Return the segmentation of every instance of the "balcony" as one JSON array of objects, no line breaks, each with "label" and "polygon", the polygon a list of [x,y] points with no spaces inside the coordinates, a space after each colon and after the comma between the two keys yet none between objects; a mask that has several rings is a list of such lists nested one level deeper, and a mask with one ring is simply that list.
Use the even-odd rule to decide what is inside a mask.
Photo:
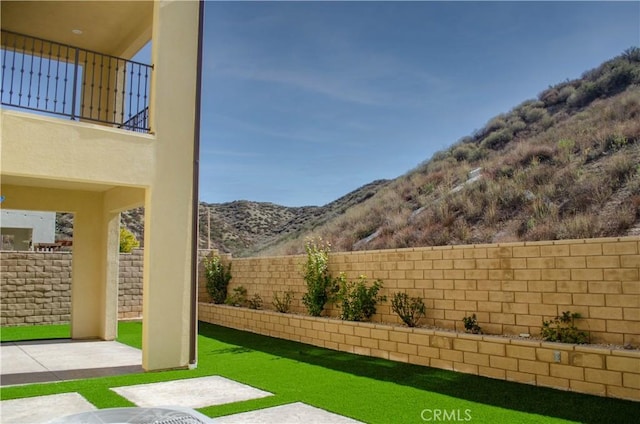
[{"label": "balcony", "polygon": [[3,106],[34,111],[39,113],[67,117],[72,120],[93,122],[139,132],[150,133],[149,114],[151,74],[154,66],[73,46],[2,29],[1,36],[2,73],[1,102]]}]

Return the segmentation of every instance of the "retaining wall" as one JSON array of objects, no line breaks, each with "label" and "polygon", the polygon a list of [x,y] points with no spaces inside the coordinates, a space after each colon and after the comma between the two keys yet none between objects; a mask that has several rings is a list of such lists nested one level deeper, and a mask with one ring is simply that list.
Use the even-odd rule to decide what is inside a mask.
[{"label": "retaining wall", "polygon": [[527,340],[486,335],[476,335],[420,328],[410,328],[377,323],[362,323],[279,313],[271,311],[246,309],[200,302],[198,312],[199,320],[224,326],[341,351],[450,370],[493,378],[602,396],[640,401],[640,351],[633,351]]}]

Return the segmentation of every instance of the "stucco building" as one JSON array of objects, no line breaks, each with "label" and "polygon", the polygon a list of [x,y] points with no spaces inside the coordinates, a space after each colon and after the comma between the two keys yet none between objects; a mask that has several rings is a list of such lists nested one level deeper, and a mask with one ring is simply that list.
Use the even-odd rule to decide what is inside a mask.
[{"label": "stucco building", "polygon": [[[136,207],[145,206],[143,333],[143,368],[150,370],[196,365],[195,333],[196,329],[196,280],[195,241],[197,198],[200,58],[202,25],[202,3],[195,1],[162,0],[126,2],[92,1],[1,1],[3,66],[0,153],[2,208],[74,213],[71,327],[71,338],[114,339],[117,335],[117,302],[119,212]],[[139,63],[130,59],[146,44],[151,43],[151,64]]]}]

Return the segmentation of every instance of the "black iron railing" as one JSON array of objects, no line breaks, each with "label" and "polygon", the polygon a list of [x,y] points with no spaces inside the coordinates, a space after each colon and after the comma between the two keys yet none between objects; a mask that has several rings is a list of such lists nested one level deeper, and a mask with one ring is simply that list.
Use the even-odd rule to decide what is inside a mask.
[{"label": "black iron railing", "polygon": [[69,117],[73,120],[88,120],[140,132],[149,132],[148,108],[150,101],[150,87],[152,66],[59,43],[3,30],[1,34],[2,42],[1,54],[2,70],[1,101],[3,105]]}]

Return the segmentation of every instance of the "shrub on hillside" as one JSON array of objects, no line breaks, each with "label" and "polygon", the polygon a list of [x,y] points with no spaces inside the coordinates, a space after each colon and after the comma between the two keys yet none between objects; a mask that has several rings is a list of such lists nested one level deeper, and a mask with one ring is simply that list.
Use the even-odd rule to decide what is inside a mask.
[{"label": "shrub on hillside", "polygon": [[573,216],[566,217],[559,223],[557,233],[559,239],[570,239],[593,238],[600,236],[601,232],[598,217],[592,213],[580,213]]},{"label": "shrub on hillside", "polygon": [[513,131],[509,128],[505,128],[498,130],[494,131],[489,134],[483,139],[481,143],[481,147],[496,150],[503,148],[507,143],[513,139]]}]

